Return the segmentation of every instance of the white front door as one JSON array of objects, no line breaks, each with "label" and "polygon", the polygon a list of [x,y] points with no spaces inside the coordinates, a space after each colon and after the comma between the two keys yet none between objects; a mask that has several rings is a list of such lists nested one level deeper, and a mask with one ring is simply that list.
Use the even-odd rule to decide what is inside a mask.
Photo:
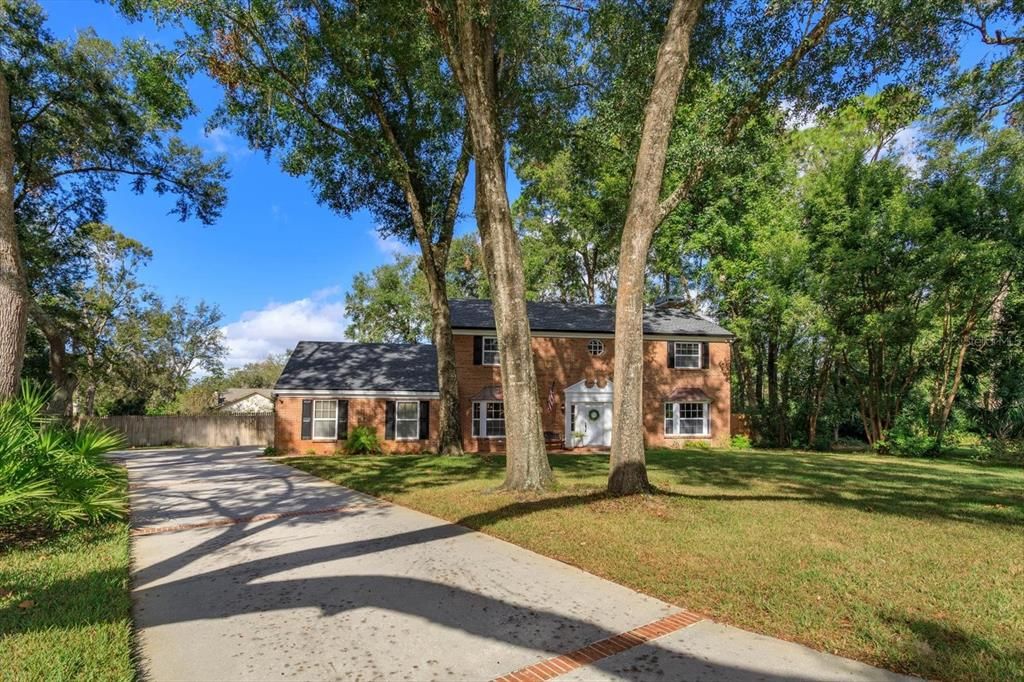
[{"label": "white front door", "polygon": [[610,446],[611,438],[611,402],[586,402],[575,404],[575,410],[576,422],[574,430],[577,435],[582,434],[582,437],[577,440],[578,445],[583,447]]}]

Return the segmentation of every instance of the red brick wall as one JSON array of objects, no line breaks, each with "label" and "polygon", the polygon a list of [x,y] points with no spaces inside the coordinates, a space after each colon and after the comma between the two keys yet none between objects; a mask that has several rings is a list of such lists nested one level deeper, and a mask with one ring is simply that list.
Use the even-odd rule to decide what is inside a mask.
[{"label": "red brick wall", "polygon": [[[670,448],[687,447],[697,440],[709,441],[718,446],[724,446],[729,443],[731,410],[730,380],[731,346],[728,342],[708,343],[709,355],[708,369],[699,370],[687,369],[669,369],[668,364],[667,342],[662,341],[645,342],[644,405],[645,441],[649,447],[666,447]],[[710,397],[710,438],[664,436],[664,403],[668,395],[679,388],[700,388]]]},{"label": "red brick wall", "polygon": [[[705,370],[668,369],[667,341],[646,341],[644,390],[646,441],[651,447],[684,447],[694,442],[694,438],[664,437],[663,415],[665,398],[677,388],[701,388],[711,399],[711,438],[696,438],[724,446],[729,441],[731,400],[729,382],[730,346],[727,342],[709,343],[709,368]],[[586,349],[589,338],[533,337],[533,347],[544,430],[557,433],[560,439],[564,438],[564,389],[583,379],[603,383],[612,373],[614,353],[614,339],[602,339],[606,351],[600,356],[591,356]],[[471,437],[472,398],[488,385],[500,385],[500,367],[473,364],[473,335],[456,335],[455,348],[460,400],[460,415],[466,450],[472,452],[499,452],[505,449],[504,439],[475,439]],[[554,409],[548,410],[546,401],[553,382],[555,401]]]},{"label": "red brick wall", "polygon": [[[348,422],[350,431],[357,426],[369,426],[377,432],[384,452],[398,454],[436,450],[438,429],[438,400],[430,400],[429,431],[429,440],[384,440],[385,430],[386,399],[380,398],[348,399]],[[344,449],[345,441],[325,441],[301,440],[301,409],[303,396],[278,396],[275,401],[275,447],[282,452],[292,454],[330,454]],[[314,396],[304,396],[308,399]]]}]

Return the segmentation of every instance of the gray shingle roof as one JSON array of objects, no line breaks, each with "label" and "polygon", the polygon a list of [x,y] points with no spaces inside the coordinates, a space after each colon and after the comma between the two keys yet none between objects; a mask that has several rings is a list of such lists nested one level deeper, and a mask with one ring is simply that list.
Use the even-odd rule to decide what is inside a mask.
[{"label": "gray shingle roof", "polygon": [[275,391],[294,389],[303,390],[437,392],[437,364],[435,346],[426,344],[365,343],[303,341],[298,343],[291,355],[275,387]]},{"label": "gray shingle roof", "polygon": [[[557,302],[527,302],[527,311],[532,332],[614,333],[615,306],[609,305],[570,304]],[[678,307],[665,307],[645,308],[644,319],[644,333],[648,335],[660,335],[671,336],[682,335],[732,337],[732,333],[703,316]],[[490,330],[495,328],[492,305],[490,300],[478,299],[456,299],[450,301],[452,328]]]}]

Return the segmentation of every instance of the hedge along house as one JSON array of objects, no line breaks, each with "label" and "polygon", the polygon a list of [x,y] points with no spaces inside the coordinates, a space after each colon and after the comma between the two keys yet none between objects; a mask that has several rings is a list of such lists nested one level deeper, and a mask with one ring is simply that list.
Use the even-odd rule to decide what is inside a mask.
[{"label": "hedge along house", "polygon": [[350,429],[365,425],[376,432],[386,452],[411,453],[433,450],[436,446],[438,429],[437,414],[438,400],[436,354],[432,345],[303,341],[296,345],[275,387],[275,447],[285,452],[327,454],[343,449]]},{"label": "hedge along house", "polygon": [[[376,430],[385,452],[403,453],[435,450],[437,443],[437,400],[436,357],[433,345],[301,342],[292,354],[275,389],[276,413],[276,446],[283,451],[327,453],[343,448],[348,429],[360,424]],[[682,447],[697,441],[725,444],[729,441],[731,400],[729,384],[732,334],[679,302],[667,299],[644,311],[644,423],[646,444],[657,447]],[[614,342],[614,306],[532,302],[527,304],[545,437],[552,448],[607,448],[611,440]],[[499,452],[505,449],[504,411],[499,352],[490,300],[451,300],[463,447],[470,452]]]}]

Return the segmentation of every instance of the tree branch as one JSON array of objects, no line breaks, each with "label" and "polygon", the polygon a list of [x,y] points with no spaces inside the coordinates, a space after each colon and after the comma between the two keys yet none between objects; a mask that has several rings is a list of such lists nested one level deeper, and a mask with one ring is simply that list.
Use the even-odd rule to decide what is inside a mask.
[{"label": "tree branch", "polygon": [[[784,60],[778,64],[733,114],[727,122],[723,130],[722,143],[727,146],[733,143],[746,123],[764,102],[772,88],[789,72],[793,70],[807,54],[819,44],[838,15],[833,5],[828,5],[813,28],[805,34]],[[659,224],[685,199],[702,178],[709,164],[701,160],[659,205]]]}]

